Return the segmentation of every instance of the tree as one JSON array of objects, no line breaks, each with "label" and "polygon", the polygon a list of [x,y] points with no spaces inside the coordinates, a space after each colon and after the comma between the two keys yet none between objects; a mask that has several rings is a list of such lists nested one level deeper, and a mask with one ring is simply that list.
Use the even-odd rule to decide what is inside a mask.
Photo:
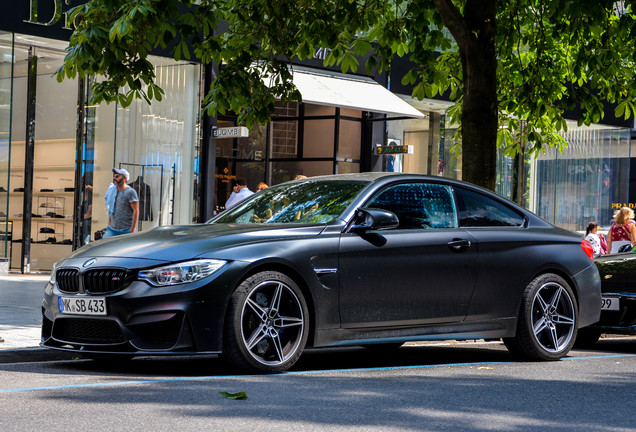
[{"label": "tree", "polygon": [[[163,91],[153,83],[153,68],[146,56],[156,47],[169,48],[175,59],[194,59],[223,65],[207,93],[205,104],[210,113],[234,111],[248,126],[269,120],[276,98],[284,101],[303,100],[292,84],[291,60],[312,58],[318,48],[331,48],[325,65],[340,65],[343,72],[389,70],[393,56],[408,56],[415,66],[402,79],[414,86],[413,96],[420,99],[445,94],[456,103],[448,114],[461,126],[463,179],[491,189],[495,189],[497,145],[510,155],[544,150],[547,145],[562,148],[567,144],[558,133],[567,129],[564,112],[579,108],[579,125],[600,122],[604,115],[603,101],[616,105],[615,115],[627,118],[636,111],[636,83],[634,79],[636,27],[632,0],[617,2],[606,0],[228,0],[193,0],[92,0],[73,9],[71,16],[75,26],[64,65],[58,70],[58,79],[89,74],[105,75],[105,80],[93,84],[93,102],[116,101],[126,107],[136,96],[149,101],[162,98]],[[368,61],[362,66],[357,60],[367,54]]]}]

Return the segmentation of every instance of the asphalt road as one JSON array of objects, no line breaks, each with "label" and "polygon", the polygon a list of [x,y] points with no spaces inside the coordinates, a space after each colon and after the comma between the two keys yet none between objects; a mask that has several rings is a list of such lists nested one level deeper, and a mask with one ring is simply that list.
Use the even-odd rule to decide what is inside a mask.
[{"label": "asphalt road", "polygon": [[[0,363],[0,431],[144,430],[297,431],[500,431],[636,431],[636,338],[601,340],[596,349],[589,351],[574,350],[567,359],[556,362],[515,362],[500,343],[461,343],[406,346],[392,352],[379,353],[359,348],[308,351],[290,372],[278,375],[246,375],[230,370],[216,357],[155,359],[139,358],[123,364],[101,364],[88,360],[65,360]],[[247,400],[229,400],[218,393],[223,392],[245,392]]]}]

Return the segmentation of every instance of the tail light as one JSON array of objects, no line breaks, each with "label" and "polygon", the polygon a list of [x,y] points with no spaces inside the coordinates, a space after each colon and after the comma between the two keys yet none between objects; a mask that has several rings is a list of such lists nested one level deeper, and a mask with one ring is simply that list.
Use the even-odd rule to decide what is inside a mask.
[{"label": "tail light", "polygon": [[590,259],[593,259],[594,257],[594,253],[592,245],[586,240],[582,240],[581,243],[581,247],[586,254]]}]

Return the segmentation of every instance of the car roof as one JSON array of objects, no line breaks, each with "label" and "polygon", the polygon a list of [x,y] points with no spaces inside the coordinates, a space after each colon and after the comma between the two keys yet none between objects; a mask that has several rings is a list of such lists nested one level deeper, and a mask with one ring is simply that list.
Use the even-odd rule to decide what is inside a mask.
[{"label": "car roof", "polygon": [[364,172],[362,173],[353,173],[329,175],[307,177],[307,178],[291,181],[294,182],[302,182],[314,180],[324,180],[328,181],[333,180],[333,181],[340,180],[363,181],[372,182],[377,180],[386,178],[391,179],[411,179],[434,180],[438,181],[442,180],[459,184],[464,182],[442,177],[428,175],[404,173],[382,172]]},{"label": "car roof", "polygon": [[474,184],[467,182],[444,177],[420,174],[406,173],[382,172],[364,172],[362,173],[353,173],[329,175],[308,177],[303,179],[293,180],[287,183],[298,183],[310,181],[361,181],[371,183],[389,183],[395,181],[406,181],[410,180],[427,181],[452,185],[463,186],[471,188],[502,198],[494,192]]}]

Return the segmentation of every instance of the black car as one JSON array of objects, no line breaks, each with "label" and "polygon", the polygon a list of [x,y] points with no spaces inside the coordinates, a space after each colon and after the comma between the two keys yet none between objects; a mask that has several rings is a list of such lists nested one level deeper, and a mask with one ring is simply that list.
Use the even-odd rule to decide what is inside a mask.
[{"label": "black car", "polygon": [[219,355],[245,370],[276,373],[292,367],[306,347],[357,345],[392,348],[410,340],[502,338],[511,352],[528,359],[555,360],[566,355],[574,343],[578,328],[597,322],[600,312],[600,278],[589,251],[576,234],[557,228],[524,209],[482,188],[445,178],[403,174],[369,173],[309,178],[267,188],[202,225],[160,227],[147,232],[116,237],[89,244],[58,263],[45,290],[41,346],[78,352],[92,358],[202,353]]},{"label": "black car", "polygon": [[590,346],[597,342],[602,333],[636,335],[636,253],[629,248],[630,252],[602,255],[594,259],[601,277],[601,316],[598,322],[581,330],[577,338],[577,346]]}]

